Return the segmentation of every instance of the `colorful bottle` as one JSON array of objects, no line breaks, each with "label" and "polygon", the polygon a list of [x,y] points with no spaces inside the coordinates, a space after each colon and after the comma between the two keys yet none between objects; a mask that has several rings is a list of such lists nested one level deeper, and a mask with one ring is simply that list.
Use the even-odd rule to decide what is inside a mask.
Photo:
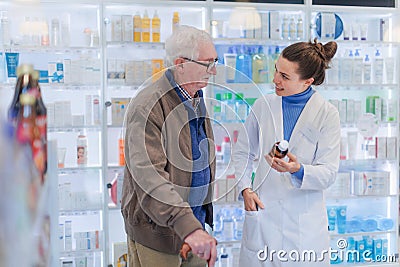
[{"label": "colorful bottle", "polygon": [[136,13],[133,18],[133,36],[134,42],[141,42],[142,26],[142,20],[139,12],[136,12]]},{"label": "colorful bottle", "polygon": [[[39,79],[39,75],[38,71],[33,71],[32,76],[32,88],[30,91],[35,95],[36,99],[35,112],[36,110],[36,124],[38,131],[42,146],[42,150],[44,154],[43,161],[44,159],[43,166],[43,174],[42,178],[44,179],[44,175],[47,170],[47,109],[43,101],[41,91],[38,80]],[[44,180],[41,181],[44,182]]]},{"label": "colorful bottle", "polygon": [[180,19],[179,12],[175,12],[173,13],[172,24],[172,31],[173,33],[180,24]]},{"label": "colorful bottle", "polygon": [[263,47],[259,45],[258,52],[259,53],[254,54],[252,58],[252,78],[255,84],[256,83],[266,83],[268,80],[269,73],[268,72],[268,60],[266,56],[263,51]]},{"label": "colorful bottle", "polygon": [[223,164],[228,164],[230,163],[231,155],[231,145],[230,138],[227,136],[225,136],[222,143],[221,144],[221,148],[222,154]]},{"label": "colorful bottle", "polygon": [[20,94],[20,108],[18,114],[16,134],[17,141],[21,144],[31,144],[33,141],[34,130],[36,117],[35,105],[36,101],[33,95],[26,93]]},{"label": "colorful bottle", "polygon": [[297,40],[302,40],[304,37],[304,31],[303,26],[304,28],[302,17],[300,16],[297,21],[296,26],[296,30]]},{"label": "colorful bottle", "polygon": [[119,160],[119,164],[120,166],[124,166],[125,164],[124,147],[125,142],[124,137],[124,132],[122,128],[120,134],[118,141]]},{"label": "colorful bottle", "polygon": [[240,72],[236,72],[235,78],[235,82],[238,83],[250,83],[251,79],[252,71],[252,59],[249,52],[248,51],[244,45],[242,45],[240,51],[237,55],[236,62],[236,70]]},{"label": "colorful bottle", "polygon": [[20,65],[17,69],[17,80],[14,93],[14,96],[8,110],[8,120],[15,126],[17,125],[16,124],[20,107],[20,96],[22,93],[26,93],[30,87],[30,80],[31,76],[30,76],[33,71],[33,65],[24,64]]},{"label": "colorful bottle", "polygon": [[223,118],[225,122],[235,122],[237,118],[235,111],[235,102],[233,99],[232,93],[228,92],[230,93],[225,93],[223,94],[223,98],[221,104],[221,112],[224,116],[224,118]]},{"label": "colorful bottle", "polygon": [[87,165],[87,159],[88,153],[87,149],[88,141],[86,135],[82,132],[78,135],[77,140],[77,162],[78,166],[83,166]]},{"label": "colorful bottle", "polygon": [[148,15],[147,10],[145,10],[142,20],[142,42],[150,42],[150,19]]},{"label": "colorful bottle", "polygon": [[246,120],[248,113],[248,109],[247,104],[244,100],[244,96],[243,93],[237,93],[235,96],[235,111],[238,117],[239,121],[243,122]]},{"label": "colorful bottle", "polygon": [[153,17],[151,21],[152,33],[152,42],[160,42],[160,28],[161,24],[160,19],[157,13],[157,10],[155,10]]}]

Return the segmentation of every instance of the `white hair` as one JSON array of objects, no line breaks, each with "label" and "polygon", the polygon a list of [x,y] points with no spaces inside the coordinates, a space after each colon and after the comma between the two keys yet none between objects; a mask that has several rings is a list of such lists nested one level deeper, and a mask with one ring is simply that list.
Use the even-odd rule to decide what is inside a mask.
[{"label": "white hair", "polygon": [[198,50],[199,44],[203,44],[205,43],[212,42],[212,38],[208,33],[203,30],[198,29],[194,27],[186,25],[181,25],[176,28],[171,36],[167,39],[165,43],[166,57],[166,66],[173,66],[176,58],[182,57],[186,57],[194,60],[198,59],[199,49]]}]

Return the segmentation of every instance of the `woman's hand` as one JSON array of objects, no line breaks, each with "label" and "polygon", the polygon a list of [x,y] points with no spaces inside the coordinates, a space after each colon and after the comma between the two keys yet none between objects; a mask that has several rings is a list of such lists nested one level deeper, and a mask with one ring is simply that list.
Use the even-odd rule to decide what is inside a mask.
[{"label": "woman's hand", "polygon": [[247,188],[242,191],[244,202],[244,206],[246,211],[257,211],[258,209],[258,207],[262,209],[264,209],[264,205],[263,204],[256,193],[249,188]]},{"label": "woman's hand", "polygon": [[268,154],[264,156],[264,157],[270,166],[278,172],[287,172],[292,173],[296,172],[300,169],[301,165],[300,164],[297,160],[297,157],[293,154],[289,152],[288,151],[287,156],[289,160],[287,162],[283,159],[272,157]]}]

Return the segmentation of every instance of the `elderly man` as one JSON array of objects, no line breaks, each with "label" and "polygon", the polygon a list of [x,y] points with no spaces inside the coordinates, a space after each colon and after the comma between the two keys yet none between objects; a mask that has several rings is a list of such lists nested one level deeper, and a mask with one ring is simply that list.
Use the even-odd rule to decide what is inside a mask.
[{"label": "elderly man", "polygon": [[[127,124],[125,150],[126,164],[123,187],[122,209],[128,240],[128,250],[129,266],[151,267],[158,266],[206,266],[207,262],[213,267],[217,257],[216,240],[205,231],[205,223],[212,225],[212,183],[215,175],[214,146],[212,130],[204,102],[202,88],[206,87],[210,77],[216,74],[217,53],[210,36],[204,31],[188,26],[181,26],[166,40],[166,50],[167,62],[171,67],[155,82],[145,84],[140,92],[130,104],[126,119]],[[187,259],[182,259],[178,254],[184,242],[192,248]]]}]

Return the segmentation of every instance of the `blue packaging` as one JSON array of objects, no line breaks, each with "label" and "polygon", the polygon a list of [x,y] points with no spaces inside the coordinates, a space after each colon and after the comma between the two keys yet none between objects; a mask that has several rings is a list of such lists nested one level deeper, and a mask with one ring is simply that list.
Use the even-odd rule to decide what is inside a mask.
[{"label": "blue packaging", "polygon": [[374,260],[376,260],[380,259],[383,254],[382,253],[382,239],[374,239],[373,242],[373,256]]},{"label": "blue packaging", "polygon": [[359,219],[353,218],[350,220],[346,221],[346,232],[349,233],[356,233],[361,231],[361,221]]},{"label": "blue packaging", "polygon": [[335,231],[336,220],[337,216],[336,214],[337,212],[336,210],[336,206],[327,206],[328,225],[328,231]]},{"label": "blue packaging", "polygon": [[337,232],[340,234],[344,234],[346,231],[346,212],[347,206],[337,206],[336,212],[337,220]]},{"label": "blue packaging", "polygon": [[19,53],[11,52],[7,52],[5,53],[6,61],[7,77],[10,78],[17,78],[17,69],[19,62]]},{"label": "blue packaging", "polygon": [[361,221],[361,231],[365,232],[369,232],[376,231],[377,229],[377,221],[374,219],[364,219],[362,220]]}]

